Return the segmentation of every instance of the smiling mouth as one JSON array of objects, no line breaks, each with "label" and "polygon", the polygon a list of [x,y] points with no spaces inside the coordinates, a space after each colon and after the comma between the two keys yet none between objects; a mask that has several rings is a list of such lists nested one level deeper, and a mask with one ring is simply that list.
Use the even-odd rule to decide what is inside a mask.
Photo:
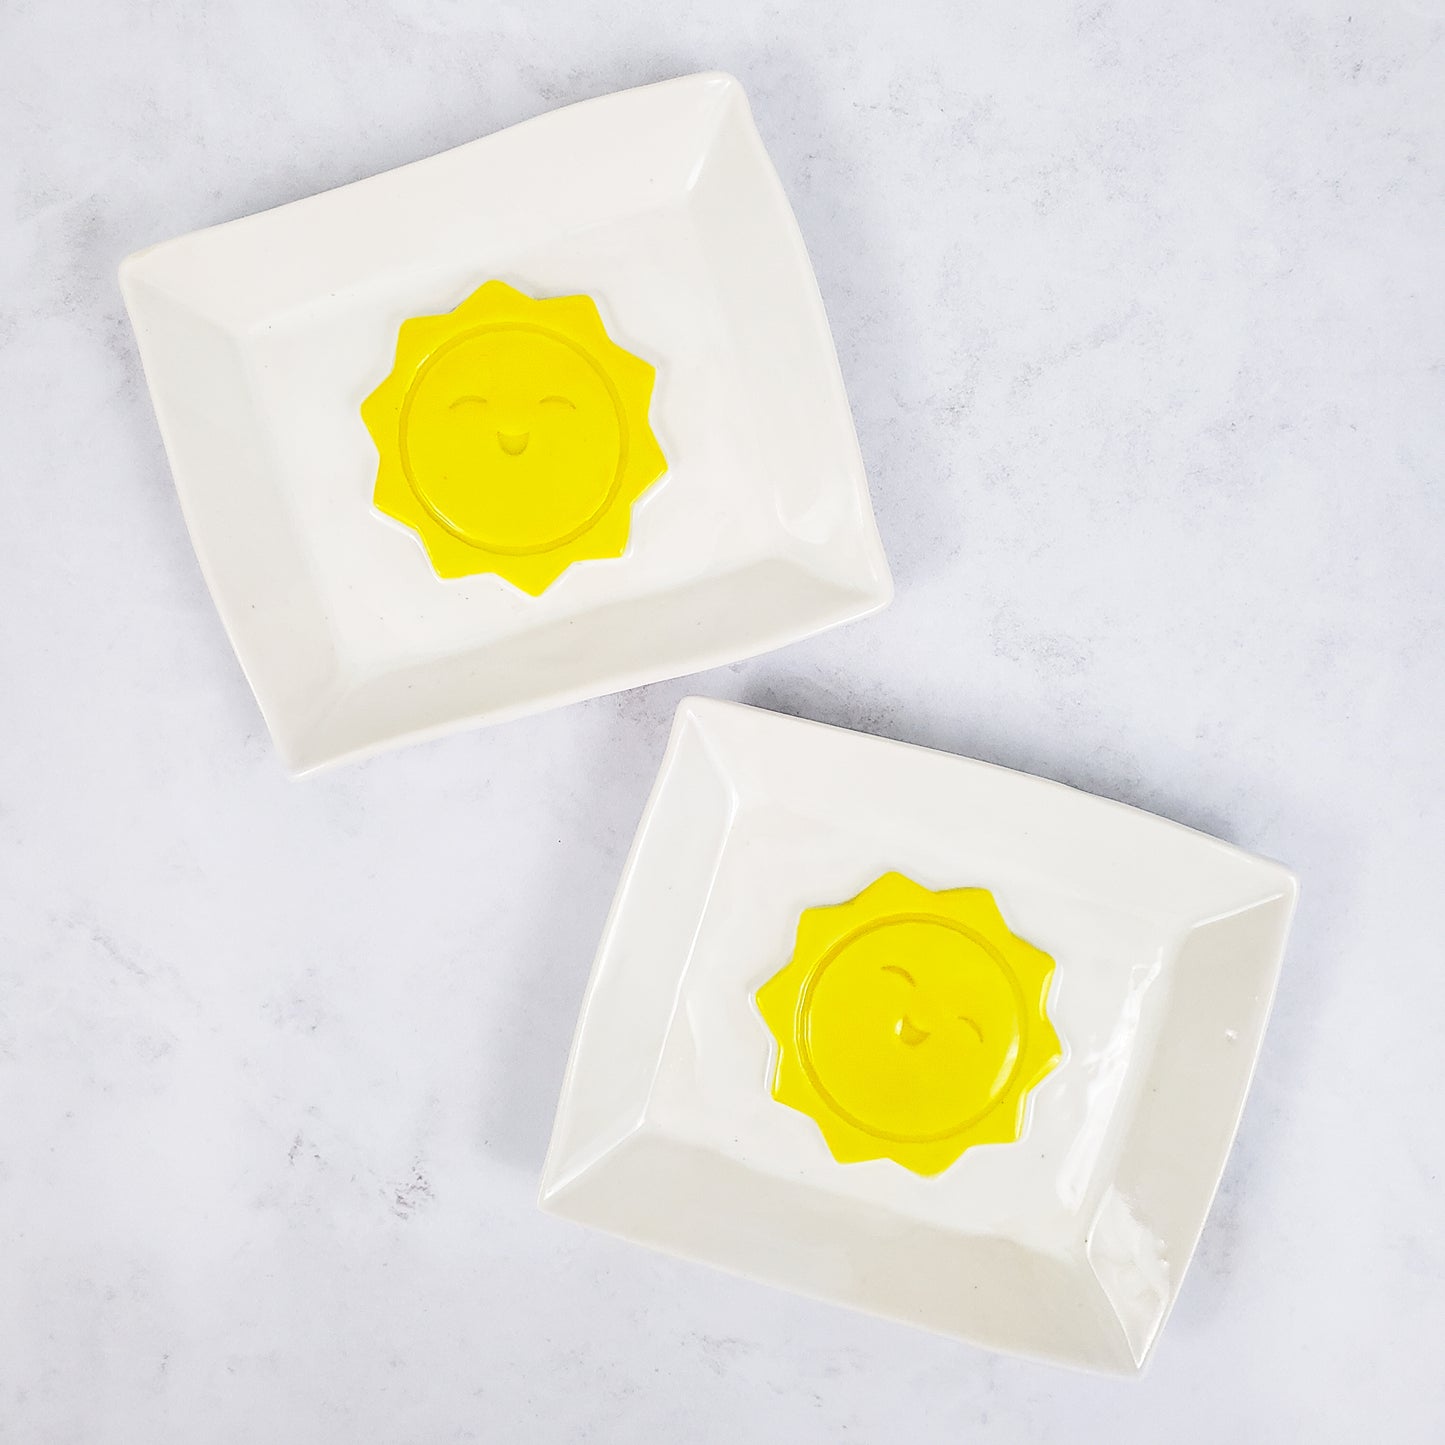
[{"label": "smiling mouth", "polygon": [[918,1028],[907,1015],[899,1019],[895,1027],[895,1033],[902,1043],[910,1047],[915,1047],[931,1036],[931,1031]]},{"label": "smiling mouth", "polygon": [[526,448],[530,439],[530,432],[516,433],[510,433],[498,430],[497,435],[498,444],[505,453],[512,456],[519,456]]}]

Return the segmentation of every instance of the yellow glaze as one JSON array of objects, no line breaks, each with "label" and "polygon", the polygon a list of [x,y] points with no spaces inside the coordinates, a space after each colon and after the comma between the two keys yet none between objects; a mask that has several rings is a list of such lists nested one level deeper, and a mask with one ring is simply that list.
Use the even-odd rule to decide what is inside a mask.
[{"label": "yellow glaze", "polygon": [[379,510],[417,532],[439,577],[495,573],[528,594],[538,595],[576,560],[621,556],[627,545],[632,504],[667,468],[648,419],[655,368],[610,340],[592,298],[582,295],[537,300],[495,279],[487,282],[450,313],[412,318],[400,327],[394,369],[362,404],[361,415],[381,454],[373,501]]},{"label": "yellow glaze", "polygon": [[1061,1043],[1045,1012],[1054,960],[1010,932],[990,892],[974,887],[933,892],[897,873],[887,873],[846,904],[808,909],[800,917],[792,960],[757,990],[756,1003],[778,1046],[771,1090],[775,1099],[814,1118],[833,1156],[841,1162],[888,1158],[921,1175],[940,1174],[975,1144],[1013,1142],[1023,1134],[1028,1093],[1062,1058]]}]

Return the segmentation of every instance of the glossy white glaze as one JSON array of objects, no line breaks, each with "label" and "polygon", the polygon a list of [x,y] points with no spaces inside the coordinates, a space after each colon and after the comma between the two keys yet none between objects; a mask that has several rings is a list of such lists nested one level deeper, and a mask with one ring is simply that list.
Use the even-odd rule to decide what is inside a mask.
[{"label": "glossy white glaze", "polygon": [[[198,559],[282,756],[298,771],[412,740],[732,661],[878,610],[892,594],[826,318],[798,228],[735,79],[705,73],[590,101],[365,181],[156,246],[127,258],[120,276]],[[538,296],[586,293],[597,301],[611,335],[657,365],[651,420],[669,462],[668,476],[637,503],[625,556],[577,563],[535,599],[491,575],[441,581],[406,530],[380,518],[371,505],[378,454],[359,417],[360,402],[388,373],[404,319],[448,310],[493,277]]]},{"label": "glossy white glaze", "polygon": [[[996,1345],[1108,1370],[1142,1365],[1176,1294],[1225,1160],[1268,1014],[1296,891],[1284,868],[1134,809],[982,763],[696,697],[680,704],[669,751],[597,955],[541,1190],[546,1208],[778,1283]],[[1066,1049],[1063,1061],[1031,1095],[1029,1127],[1018,1143],[973,1147],[942,1175],[924,1178],[889,1160],[838,1165],[811,1118],[774,1102],[767,1087],[771,1044],[751,995],[789,957],[800,912],[846,899],[890,869],[935,888],[987,887],[1013,929],[1056,959],[1050,1014]]]}]

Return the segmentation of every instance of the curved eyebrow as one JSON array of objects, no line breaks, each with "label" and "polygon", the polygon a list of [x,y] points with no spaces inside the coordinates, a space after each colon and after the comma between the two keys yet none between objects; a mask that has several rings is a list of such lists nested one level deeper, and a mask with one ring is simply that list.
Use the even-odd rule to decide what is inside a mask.
[{"label": "curved eyebrow", "polygon": [[541,398],[539,405],[561,405],[576,411],[576,404],[568,397],[558,394],[552,394]]},{"label": "curved eyebrow", "polygon": [[465,404],[487,405],[489,399],[485,396],[469,394],[457,397],[449,403],[449,409],[455,409]]},{"label": "curved eyebrow", "polygon": [[911,986],[916,987],[916,982],[912,975],[906,969],[899,965],[891,964],[886,964],[881,967],[881,971],[895,974],[903,979]]},{"label": "curved eyebrow", "polygon": [[980,1043],[984,1042],[984,1037],[982,1029],[972,1017],[965,1015],[959,1015],[959,1020],[970,1027],[978,1038]]}]

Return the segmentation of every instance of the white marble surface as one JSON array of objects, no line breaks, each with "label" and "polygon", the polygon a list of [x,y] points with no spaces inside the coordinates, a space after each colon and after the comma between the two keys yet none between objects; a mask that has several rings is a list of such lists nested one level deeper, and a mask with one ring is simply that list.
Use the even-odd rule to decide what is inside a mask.
[{"label": "white marble surface", "polygon": [[[1434,1441],[1445,1435],[1444,1053],[1445,664],[1445,7],[1440,4],[905,5],[637,4],[629,7],[234,3],[9,3],[0,19],[0,405],[9,447],[0,610],[0,1440],[21,1442],[862,1441]],[[281,775],[191,557],[114,282],[115,262],[137,246],[416,158],[571,99],[714,65],[743,78],[810,245],[837,338],[899,596],[883,617],[732,669],[409,750],[296,785]],[[876,730],[1044,773],[1194,824],[1294,865],[1305,887],[1276,1016],[1226,1184],[1155,1364],[1141,1383],[1095,1380],[1000,1357],[689,1267],[545,1218],[532,1209],[537,1173],[589,958],[678,697],[694,688]]]}]

